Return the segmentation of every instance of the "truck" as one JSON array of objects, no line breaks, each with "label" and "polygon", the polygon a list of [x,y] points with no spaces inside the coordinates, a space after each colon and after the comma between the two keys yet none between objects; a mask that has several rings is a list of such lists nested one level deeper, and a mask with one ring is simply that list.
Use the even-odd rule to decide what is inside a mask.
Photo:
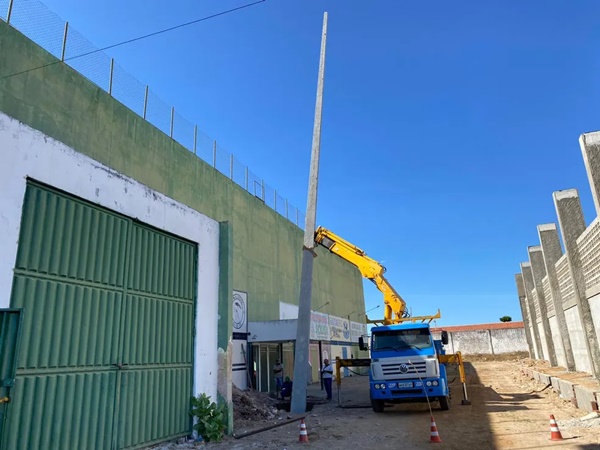
[{"label": "truck", "polygon": [[366,322],[376,325],[371,328],[370,344],[366,342],[364,337],[359,337],[359,348],[364,351],[370,350],[370,358],[346,359],[336,358],[336,381],[339,393],[341,386],[340,368],[346,367],[369,366],[369,385],[371,405],[374,412],[381,413],[388,404],[438,401],[442,410],[449,410],[451,403],[451,394],[446,367],[451,364],[457,365],[463,391],[462,405],[469,405],[463,359],[460,353],[446,354],[445,347],[448,343],[448,335],[446,331],[441,331],[441,339],[434,339],[430,326],[431,321],[442,317],[439,309],[435,315],[412,317],[406,307],[406,303],[385,277],[386,268],[370,257],[362,250],[324,227],[318,227],[315,233],[315,242],[357,267],[363,277],[373,282],[382,293],[384,298],[384,319],[372,320],[366,316]]}]

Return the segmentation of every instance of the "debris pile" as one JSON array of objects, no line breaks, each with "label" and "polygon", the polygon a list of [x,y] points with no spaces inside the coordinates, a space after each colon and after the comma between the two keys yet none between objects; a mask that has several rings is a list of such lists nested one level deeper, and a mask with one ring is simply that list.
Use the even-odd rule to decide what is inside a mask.
[{"label": "debris pile", "polygon": [[266,393],[256,392],[251,390],[243,391],[234,386],[232,388],[232,397],[234,417],[234,423],[237,425],[243,422],[269,420],[277,417],[278,413],[276,405],[276,400],[272,398]]}]

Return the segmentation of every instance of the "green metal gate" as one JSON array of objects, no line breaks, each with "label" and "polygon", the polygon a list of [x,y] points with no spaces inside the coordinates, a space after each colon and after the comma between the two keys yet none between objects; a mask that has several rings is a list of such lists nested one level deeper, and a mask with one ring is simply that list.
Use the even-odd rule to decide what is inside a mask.
[{"label": "green metal gate", "polygon": [[12,400],[12,388],[14,385],[17,357],[19,349],[19,340],[22,316],[20,310],[4,309],[0,309],[0,444],[3,439],[6,415],[9,405]]},{"label": "green metal gate", "polygon": [[11,307],[24,309],[24,319],[14,398],[8,417],[5,449],[106,449],[137,448],[167,439],[190,434],[189,399],[192,392],[193,333],[197,254],[195,245],[135,222],[130,219],[35,183],[29,183],[26,194],[11,301]]}]

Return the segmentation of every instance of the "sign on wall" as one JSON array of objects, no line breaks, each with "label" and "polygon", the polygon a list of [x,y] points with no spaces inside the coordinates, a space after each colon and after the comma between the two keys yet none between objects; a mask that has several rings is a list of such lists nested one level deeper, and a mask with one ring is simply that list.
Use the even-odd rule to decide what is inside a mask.
[{"label": "sign on wall", "polygon": [[349,321],[335,316],[329,315],[330,340],[335,341],[341,341],[350,342],[350,330]]},{"label": "sign on wall", "polygon": [[241,390],[248,388],[247,357],[246,351],[247,349],[247,332],[248,328],[247,317],[247,293],[238,291],[233,291],[232,304],[233,339],[232,344],[232,382]]},{"label": "sign on wall", "polygon": [[311,312],[310,335],[310,340],[328,341],[330,337],[330,333],[328,315],[324,313],[315,312]]},{"label": "sign on wall", "polygon": [[243,292],[233,291],[232,317],[233,323],[233,340],[247,340],[247,294]]},{"label": "sign on wall", "polygon": [[353,342],[357,343],[359,339],[360,335],[361,336],[367,335],[367,325],[363,323],[351,322],[350,321],[351,337],[351,342]]}]

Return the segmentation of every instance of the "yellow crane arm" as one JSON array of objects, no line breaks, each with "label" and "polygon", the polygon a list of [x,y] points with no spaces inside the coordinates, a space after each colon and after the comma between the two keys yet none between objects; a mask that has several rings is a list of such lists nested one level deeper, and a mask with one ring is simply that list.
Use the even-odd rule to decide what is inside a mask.
[{"label": "yellow crane arm", "polygon": [[373,282],[382,293],[384,297],[384,317],[383,324],[385,325],[402,322],[402,318],[408,317],[408,312],[406,308],[406,303],[398,293],[394,289],[384,276],[386,269],[378,262],[367,256],[365,252],[327,229],[319,226],[315,233],[315,242],[323,246],[333,253],[357,267],[363,276]]}]

